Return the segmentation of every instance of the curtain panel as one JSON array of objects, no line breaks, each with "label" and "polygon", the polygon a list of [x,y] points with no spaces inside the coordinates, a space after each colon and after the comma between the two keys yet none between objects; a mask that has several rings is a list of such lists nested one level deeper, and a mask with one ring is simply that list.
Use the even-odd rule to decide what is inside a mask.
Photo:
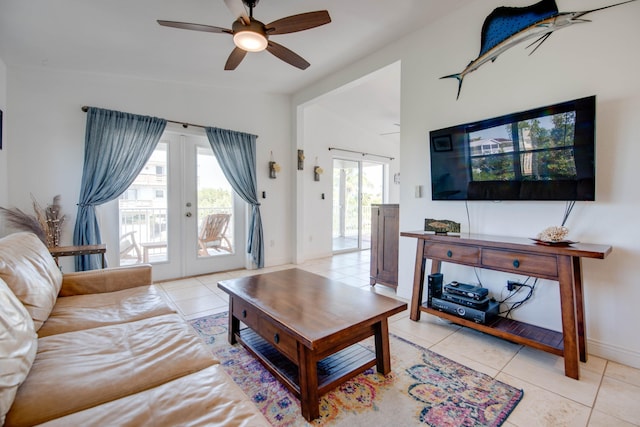
[{"label": "curtain panel", "polygon": [[[83,173],[73,240],[74,245],[94,245],[102,242],[95,208],[120,196],[134,181],[154,151],[166,126],[166,120],[154,117],[136,115],[128,113],[89,107],[87,112],[84,161]],[[75,261],[76,272],[100,268],[101,264],[94,255],[76,256]]]},{"label": "curtain panel", "polygon": [[250,204],[252,209],[250,221],[247,245],[247,253],[251,254],[254,264],[259,268],[264,268],[264,254],[263,231],[257,192],[256,161],[256,135],[216,128],[206,127],[206,133],[213,151],[225,176],[234,190],[246,203]]}]

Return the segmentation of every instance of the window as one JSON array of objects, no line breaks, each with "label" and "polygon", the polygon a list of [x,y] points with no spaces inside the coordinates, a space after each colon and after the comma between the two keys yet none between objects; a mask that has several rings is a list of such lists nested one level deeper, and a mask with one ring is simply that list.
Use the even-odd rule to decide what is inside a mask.
[{"label": "window", "polygon": [[575,179],[577,175],[574,156],[575,111],[571,111],[552,115],[539,117],[531,120],[524,120],[469,133],[469,143],[471,158],[471,172],[473,181],[519,180],[542,180]]}]

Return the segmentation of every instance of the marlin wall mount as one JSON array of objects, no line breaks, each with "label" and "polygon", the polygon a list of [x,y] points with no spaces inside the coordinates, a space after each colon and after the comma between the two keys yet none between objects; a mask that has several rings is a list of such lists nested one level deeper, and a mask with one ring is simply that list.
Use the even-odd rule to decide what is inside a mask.
[{"label": "marlin wall mount", "polygon": [[481,39],[481,48],[478,57],[470,62],[461,72],[441,77],[441,79],[454,78],[458,80],[458,88],[457,99],[459,98],[463,81],[466,76],[486,63],[495,61],[497,57],[509,49],[523,42],[536,38],[527,48],[534,47],[530,55],[548,39],[553,32],[570,26],[574,24],[591,22],[582,18],[587,14],[636,1],[630,0],[590,10],[570,12],[559,12],[557,5],[555,0],[542,0],[537,3],[524,7],[499,7],[487,16],[483,24]]}]

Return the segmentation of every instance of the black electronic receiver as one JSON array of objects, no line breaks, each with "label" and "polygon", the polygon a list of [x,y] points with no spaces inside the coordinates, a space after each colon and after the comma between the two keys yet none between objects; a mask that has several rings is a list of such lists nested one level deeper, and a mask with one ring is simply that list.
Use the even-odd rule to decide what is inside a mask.
[{"label": "black electronic receiver", "polygon": [[458,295],[466,297],[471,298],[478,301],[483,300],[488,297],[488,289],[478,286],[468,284],[460,283],[454,281],[450,283],[444,285],[443,291],[451,294]]},{"label": "black electronic receiver", "polygon": [[445,292],[438,297],[444,300],[453,302],[462,305],[480,310],[487,310],[490,300],[490,298],[486,297],[480,300],[475,299],[460,295],[453,294]]},{"label": "black electronic receiver", "polygon": [[486,310],[479,310],[474,308],[468,307],[438,298],[433,297],[432,300],[432,308],[437,310],[443,312],[458,316],[478,323],[483,324],[497,317],[499,312],[499,303],[495,301],[490,301]]},{"label": "black electronic receiver", "polygon": [[431,306],[431,299],[434,297],[440,297],[442,293],[443,277],[442,273],[433,273],[428,276],[427,287],[427,296],[428,294],[427,302],[427,306]]}]

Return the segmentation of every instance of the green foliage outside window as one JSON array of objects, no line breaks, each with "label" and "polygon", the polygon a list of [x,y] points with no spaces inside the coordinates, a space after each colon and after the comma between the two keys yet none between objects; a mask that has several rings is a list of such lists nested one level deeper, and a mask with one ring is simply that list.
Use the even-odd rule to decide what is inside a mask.
[{"label": "green foliage outside window", "polygon": [[[516,135],[509,144],[502,144],[500,149],[479,155],[473,155],[471,163],[473,181],[508,180],[513,180],[519,177],[525,180],[529,179],[575,179],[576,175],[575,160],[573,154],[573,146],[575,127],[575,112],[554,114],[550,119],[551,124],[546,127],[538,119],[523,121],[506,126],[506,135]],[[517,126],[515,133],[512,126]]]}]

